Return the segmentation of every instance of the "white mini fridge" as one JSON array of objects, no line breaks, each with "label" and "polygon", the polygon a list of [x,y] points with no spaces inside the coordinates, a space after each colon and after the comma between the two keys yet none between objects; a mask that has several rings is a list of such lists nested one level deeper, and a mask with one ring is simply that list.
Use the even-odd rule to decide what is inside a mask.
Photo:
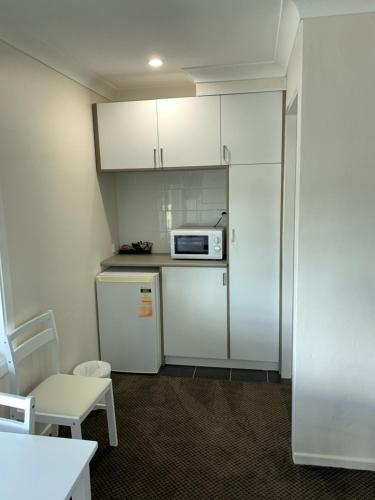
[{"label": "white mini fridge", "polygon": [[111,268],[97,275],[96,281],[101,359],[110,363],[113,371],[140,373],[158,373],[161,363],[161,327],[159,272],[131,271]]}]

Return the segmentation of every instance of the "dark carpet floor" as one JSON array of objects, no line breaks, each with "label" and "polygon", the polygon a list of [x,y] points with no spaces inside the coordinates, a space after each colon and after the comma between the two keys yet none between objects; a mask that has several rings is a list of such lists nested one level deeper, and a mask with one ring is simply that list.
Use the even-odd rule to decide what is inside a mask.
[{"label": "dark carpet floor", "polygon": [[300,500],[320,499],[375,499],[375,473],[327,468],[293,466],[290,448],[290,387],[285,385],[243,382],[113,374],[114,391],[120,447],[111,449],[108,444],[105,413],[100,410],[92,413],[83,425],[83,438],[99,440],[99,448],[91,464],[91,471],[93,500],[163,500],[172,499],[185,500],[296,499]]}]

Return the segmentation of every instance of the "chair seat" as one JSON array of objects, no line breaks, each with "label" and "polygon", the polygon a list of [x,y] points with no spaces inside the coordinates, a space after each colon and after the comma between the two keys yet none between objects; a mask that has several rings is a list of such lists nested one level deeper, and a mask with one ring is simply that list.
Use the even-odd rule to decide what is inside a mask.
[{"label": "chair seat", "polygon": [[61,374],[56,374],[47,378],[28,394],[35,397],[36,410],[36,414],[44,414],[70,416],[76,418],[82,417],[95,403],[101,394],[103,394],[111,383],[111,379],[80,376]]}]

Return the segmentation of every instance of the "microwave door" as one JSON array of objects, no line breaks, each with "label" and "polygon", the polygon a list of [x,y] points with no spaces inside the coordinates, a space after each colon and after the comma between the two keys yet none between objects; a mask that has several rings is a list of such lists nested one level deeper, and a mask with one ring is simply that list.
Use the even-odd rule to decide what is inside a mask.
[{"label": "microwave door", "polygon": [[175,248],[174,249],[176,255],[208,255],[209,251],[209,243],[207,235],[175,235],[174,244]]}]

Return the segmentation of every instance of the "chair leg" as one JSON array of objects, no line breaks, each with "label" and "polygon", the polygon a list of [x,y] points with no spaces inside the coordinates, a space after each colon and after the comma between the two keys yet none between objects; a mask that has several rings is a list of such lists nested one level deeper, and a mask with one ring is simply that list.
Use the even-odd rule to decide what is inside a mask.
[{"label": "chair leg", "polygon": [[52,426],[51,424],[51,436],[54,437],[58,437],[59,431],[59,426],[57,424],[53,424]]},{"label": "chair leg", "polygon": [[109,438],[110,445],[114,447],[118,446],[117,430],[116,423],[114,404],[112,385],[111,384],[105,395],[107,419]]},{"label": "chair leg", "polygon": [[75,423],[74,421],[70,427],[71,429],[71,437],[74,439],[82,439],[81,425],[80,424],[77,420]]}]

